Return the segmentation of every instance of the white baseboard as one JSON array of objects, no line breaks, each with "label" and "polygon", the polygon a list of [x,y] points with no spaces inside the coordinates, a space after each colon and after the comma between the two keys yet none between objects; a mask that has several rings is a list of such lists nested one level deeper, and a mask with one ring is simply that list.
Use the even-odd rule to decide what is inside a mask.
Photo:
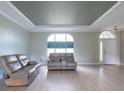
[{"label": "white baseboard", "polygon": [[85,63],[81,62],[83,63],[77,63],[77,65],[100,65],[102,64],[97,62],[93,63]]},{"label": "white baseboard", "polygon": [[121,64],[117,64],[120,65],[124,65],[124,63],[119,63]]}]

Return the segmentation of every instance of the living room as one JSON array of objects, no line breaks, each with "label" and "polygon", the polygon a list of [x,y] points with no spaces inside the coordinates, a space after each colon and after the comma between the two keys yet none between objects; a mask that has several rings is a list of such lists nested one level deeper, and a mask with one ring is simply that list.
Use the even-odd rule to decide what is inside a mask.
[{"label": "living room", "polygon": [[[58,91],[65,90],[70,91],[74,90],[78,91],[89,90],[124,90],[124,81],[123,77],[124,69],[124,49],[123,51],[124,43],[124,31],[123,20],[124,15],[123,11],[124,7],[124,2],[122,1],[65,1],[0,1],[0,54],[1,58],[0,65],[1,71],[0,78],[0,91],[41,91],[45,90],[51,91],[60,90]],[[13,63],[12,67],[16,66],[16,68],[12,69],[14,71],[9,71],[11,67],[7,67],[7,65]],[[34,69],[27,72],[26,68],[29,70],[29,68],[36,68]],[[25,78],[30,79],[28,80],[24,82]],[[69,63],[70,59],[74,63]],[[57,62],[52,63],[53,60]],[[34,70],[33,77],[32,74],[33,70]],[[27,75],[31,72],[30,76]],[[17,65],[15,62],[19,62]],[[7,60],[14,60],[10,61]],[[25,66],[28,65],[28,67]],[[85,83],[85,85],[82,84]]]}]

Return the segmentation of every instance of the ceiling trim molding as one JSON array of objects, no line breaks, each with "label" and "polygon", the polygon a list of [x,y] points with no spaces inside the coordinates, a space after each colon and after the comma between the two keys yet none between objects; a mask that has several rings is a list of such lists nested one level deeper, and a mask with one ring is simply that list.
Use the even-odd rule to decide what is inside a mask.
[{"label": "ceiling trim molding", "polygon": [[0,4],[0,12],[1,14],[9,19],[22,27],[30,31],[30,29],[28,28],[34,27],[34,24],[24,15],[10,2],[8,1],[1,1]]},{"label": "ceiling trim molding", "polygon": [[30,21],[22,12],[21,14],[21,11],[14,6],[11,2],[7,1],[4,1],[0,2],[0,13],[11,20],[12,21],[24,28],[28,30],[28,31],[35,32],[50,32],[48,31],[52,32],[50,31],[54,32],[53,31],[57,32],[57,31],[59,32],[60,30],[60,32],[64,30],[66,29],[64,28],[68,29],[65,31],[69,31],[73,29],[75,33],[76,32],[81,32],[88,31],[92,31],[92,27],[91,29],[90,25],[83,26],[81,25],[63,26],[65,25],[59,26],[37,26]]},{"label": "ceiling trim molding", "polygon": [[88,32],[86,31],[91,32],[101,31],[102,30],[95,25],[98,24],[99,20],[100,22],[105,16],[106,18],[108,14],[109,15],[111,12],[119,7],[121,3],[121,1],[118,2],[111,8],[106,12],[103,15],[90,25],[85,25],[87,26],[82,25],[78,25],[66,26],[37,26],[30,21],[24,14],[20,12],[21,11],[17,9],[11,2],[7,1],[1,1],[0,4],[0,13],[14,22],[27,30],[33,32],[60,32],[66,30],[66,32]]},{"label": "ceiling trim molding", "polygon": [[34,32],[98,32],[98,29],[95,29],[90,26],[36,26],[32,28],[31,31]]},{"label": "ceiling trim molding", "polygon": [[89,25],[82,25],[84,26],[80,25],[74,25],[70,26],[66,25],[57,25],[49,26],[51,25],[47,26],[35,26],[35,28],[57,28],[55,27],[60,28],[87,28],[91,26]]},{"label": "ceiling trim molding", "polygon": [[91,27],[95,27],[98,22],[99,24],[99,20],[100,22],[103,18],[108,16],[109,14],[120,6],[122,2],[120,1],[119,1],[115,4],[107,11],[100,17],[95,21],[91,24]]}]

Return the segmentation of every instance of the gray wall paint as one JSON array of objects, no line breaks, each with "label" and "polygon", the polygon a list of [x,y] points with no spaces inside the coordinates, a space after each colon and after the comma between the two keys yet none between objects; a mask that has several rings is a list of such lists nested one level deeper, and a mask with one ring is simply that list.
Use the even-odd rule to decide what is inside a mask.
[{"label": "gray wall paint", "polygon": [[28,56],[29,39],[29,32],[17,25],[8,19],[4,17],[1,15],[0,16],[0,56],[2,55],[6,55],[18,53],[23,53],[27,55]]},{"label": "gray wall paint", "polygon": [[[73,33],[69,33],[73,36],[74,40],[74,44],[75,58],[78,62],[79,63],[97,63],[98,61],[98,39],[99,33],[95,32],[71,32]],[[30,35],[30,49],[29,47],[30,53],[29,51],[30,57],[31,59],[36,60],[43,59],[45,62],[47,59],[47,39],[50,34],[51,34],[53,33],[45,32],[31,32]]]},{"label": "gray wall paint", "polygon": [[80,1],[76,2],[70,1],[58,1],[60,2],[52,1],[40,1],[36,2],[30,1],[31,2],[21,1],[16,1],[12,2],[18,9],[36,25],[40,25],[44,26],[49,25],[55,26],[58,25],[62,26],[60,25],[89,25],[91,24],[104,13],[116,3],[117,2],[109,1],[89,1],[91,2],[87,1],[84,2]]}]

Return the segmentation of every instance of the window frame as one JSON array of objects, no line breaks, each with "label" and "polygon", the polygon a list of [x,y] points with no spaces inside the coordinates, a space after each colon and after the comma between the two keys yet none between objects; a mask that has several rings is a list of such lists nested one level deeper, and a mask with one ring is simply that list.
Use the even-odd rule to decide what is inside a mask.
[{"label": "window frame", "polygon": [[[74,46],[74,41],[73,36],[67,33],[54,33],[50,35],[49,34],[47,41],[47,54],[49,57],[49,52],[50,54],[49,49],[54,49],[54,53],[60,53],[55,51],[58,49],[64,49],[66,51],[63,53],[74,53]],[[51,43],[49,42],[55,42],[53,43],[60,42],[65,43],[65,47],[63,48],[48,48],[48,43]],[[61,41],[55,40],[57,39],[56,36],[58,34],[64,34],[65,38],[65,41]],[[73,49],[73,50],[70,50],[73,52],[68,52],[68,50],[66,49]],[[53,37],[55,39],[50,40],[48,39],[50,38]],[[69,46],[69,42],[71,44],[72,43],[72,45],[70,45],[70,48]],[[67,40],[67,38],[72,38],[69,40]],[[69,48],[66,47],[68,46]],[[55,41],[53,41],[53,40],[54,40]],[[68,45],[67,44],[68,42]]]}]

